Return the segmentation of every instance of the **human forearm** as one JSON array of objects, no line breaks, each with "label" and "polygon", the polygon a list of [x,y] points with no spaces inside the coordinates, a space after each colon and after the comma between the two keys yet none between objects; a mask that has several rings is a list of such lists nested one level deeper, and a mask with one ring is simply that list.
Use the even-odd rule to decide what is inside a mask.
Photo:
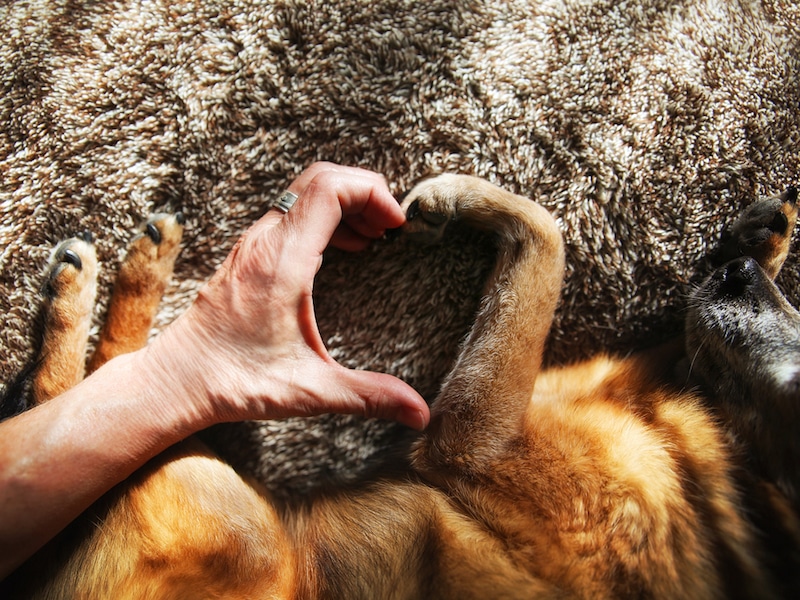
[{"label": "human forearm", "polygon": [[0,516],[0,580],[40,547],[108,490],[162,450],[190,434],[202,425],[179,413],[178,403],[169,403],[169,391],[164,383],[137,368],[143,356],[138,353],[120,357],[110,362],[81,384],[49,402],[0,424]]}]

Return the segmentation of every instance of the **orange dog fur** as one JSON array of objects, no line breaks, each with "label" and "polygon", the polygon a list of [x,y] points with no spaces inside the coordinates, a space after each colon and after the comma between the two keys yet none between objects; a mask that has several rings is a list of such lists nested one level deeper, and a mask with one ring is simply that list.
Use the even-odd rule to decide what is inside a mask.
[{"label": "orange dog fur", "polygon": [[[453,218],[497,235],[498,259],[468,338],[432,409],[432,423],[413,445],[408,468],[358,486],[285,505],[239,475],[193,438],[162,454],[113,491],[13,575],[5,584],[8,597],[33,598],[609,598],[682,598],[785,597],[797,590],[798,502],[790,489],[741,458],[755,446],[712,406],[713,395],[671,385],[672,369],[684,352],[676,345],[622,359],[602,356],[578,365],[541,370],[545,342],[559,297],[564,263],[561,235],[552,217],[539,205],[472,177],[447,175],[421,182],[404,200],[409,217],[405,233],[435,243]],[[175,218],[160,216],[149,223],[158,233],[134,239],[126,268],[147,284],[118,287],[95,367],[116,354],[143,344],[178,248],[181,226]],[[66,247],[82,261],[65,260],[63,247],[50,275],[55,293],[49,310],[55,315],[46,342],[73,360],[73,369],[57,367],[51,352],[36,376],[39,402],[75,383],[92,293],[93,254],[90,245],[74,240]],[[785,258],[798,210],[793,198],[774,205],[787,219],[750,250],[775,276]],[[766,389],[759,410],[769,410],[770,394]]]}]

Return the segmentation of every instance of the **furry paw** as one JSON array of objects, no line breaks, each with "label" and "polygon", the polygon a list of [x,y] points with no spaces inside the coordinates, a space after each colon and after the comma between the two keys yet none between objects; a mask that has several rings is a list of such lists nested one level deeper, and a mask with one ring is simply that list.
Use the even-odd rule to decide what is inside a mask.
[{"label": "furry paw", "polygon": [[167,263],[170,271],[177,255],[182,237],[185,220],[182,213],[178,212],[174,214],[158,213],[151,216],[140,226],[140,231],[130,242],[126,261],[139,259],[145,261]]},{"label": "furry paw", "polygon": [[444,174],[421,182],[408,193],[403,202],[407,220],[402,229],[405,234],[424,243],[434,243],[442,238],[448,225],[454,221],[459,221],[474,229],[492,234],[500,247],[511,247],[547,244],[549,250],[561,254],[561,233],[554,219],[543,207],[527,198],[510,192],[482,179],[465,175]]},{"label": "furry paw", "polygon": [[139,227],[139,231],[130,242],[117,279],[117,284],[124,287],[129,285],[136,289],[160,289],[159,294],[163,291],[172,275],[174,264],[179,252],[185,221],[181,212],[173,214],[161,213],[152,215]]},{"label": "furry paw", "polygon": [[71,295],[79,297],[82,290],[88,290],[92,296],[89,312],[93,303],[93,294],[97,272],[97,261],[91,234],[87,232],[80,236],[67,239],[62,242],[53,250],[45,272],[45,276],[41,291],[48,299],[53,300]]},{"label": "furry paw", "polygon": [[729,225],[723,233],[720,249],[715,257],[717,263],[722,264],[741,256],[751,256],[757,261],[771,279],[775,279],[788,254],[791,237],[798,217],[797,189],[791,186],[781,195],[756,202],[745,209],[736,221]]},{"label": "furry paw", "polygon": [[475,179],[466,176],[446,174],[421,181],[404,197],[403,206],[406,213],[407,222],[403,227],[403,232],[413,239],[426,244],[431,244],[441,240],[449,222],[457,218],[461,209],[469,202],[470,191],[475,185]]}]

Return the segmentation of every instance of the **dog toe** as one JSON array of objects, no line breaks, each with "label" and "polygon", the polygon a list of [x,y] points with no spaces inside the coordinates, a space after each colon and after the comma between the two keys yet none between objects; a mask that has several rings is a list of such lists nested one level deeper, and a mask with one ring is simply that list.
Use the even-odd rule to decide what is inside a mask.
[{"label": "dog toe", "polygon": [[456,216],[457,195],[447,176],[425,179],[412,189],[406,197],[403,204],[405,209],[407,222],[403,227],[404,234],[421,243],[430,244],[437,242],[442,238],[448,225]]},{"label": "dog toe", "polygon": [[86,235],[82,234],[77,237],[70,238],[62,242],[53,250],[50,260],[46,269],[42,291],[45,296],[51,299],[61,295],[71,287],[82,287],[92,280],[96,275],[96,256],[93,244],[86,240]]},{"label": "dog toe", "polygon": [[183,233],[185,221],[184,213],[178,212],[174,214],[160,213],[151,215],[140,227],[140,232],[131,242],[128,250],[129,255],[140,253],[148,257],[152,260],[159,260],[163,258],[173,259],[177,253]]}]

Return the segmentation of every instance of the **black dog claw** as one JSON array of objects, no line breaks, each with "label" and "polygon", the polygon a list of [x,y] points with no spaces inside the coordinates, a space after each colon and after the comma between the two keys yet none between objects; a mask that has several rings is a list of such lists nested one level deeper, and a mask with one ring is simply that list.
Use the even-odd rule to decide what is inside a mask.
[{"label": "black dog claw", "polygon": [[77,270],[82,270],[82,261],[79,255],[71,249],[68,248],[63,250],[59,257],[59,261],[73,265]]},{"label": "black dog claw", "polygon": [[161,233],[156,226],[152,223],[147,223],[145,230],[145,232],[152,242],[157,245],[161,243],[162,239]]},{"label": "black dog claw", "polygon": [[409,206],[406,212],[406,217],[407,221],[411,221],[415,219],[420,213],[419,202],[414,200]]},{"label": "black dog claw", "polygon": [[789,222],[787,216],[782,212],[778,212],[775,216],[772,221],[767,227],[771,231],[780,235],[785,234],[788,228]]},{"label": "black dog claw", "polygon": [[414,201],[409,206],[406,213],[407,220],[410,221],[420,217],[427,223],[435,227],[440,226],[448,220],[448,216],[443,214],[428,212],[424,212],[420,209],[418,201]]},{"label": "black dog claw", "polygon": [[393,241],[399,238],[402,232],[402,227],[397,227],[399,228],[387,229],[384,234],[384,239],[388,241]]}]

